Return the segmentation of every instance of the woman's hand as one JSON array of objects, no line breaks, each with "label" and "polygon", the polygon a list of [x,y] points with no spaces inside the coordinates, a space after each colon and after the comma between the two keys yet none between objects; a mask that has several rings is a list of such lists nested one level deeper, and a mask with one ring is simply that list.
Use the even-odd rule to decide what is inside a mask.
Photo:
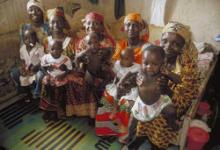
[{"label": "woman's hand", "polygon": [[172,97],[172,93],[170,92],[172,92],[168,86],[168,78],[164,76],[161,76],[161,77],[157,79],[158,90],[160,90],[162,94],[165,94],[171,97]]}]

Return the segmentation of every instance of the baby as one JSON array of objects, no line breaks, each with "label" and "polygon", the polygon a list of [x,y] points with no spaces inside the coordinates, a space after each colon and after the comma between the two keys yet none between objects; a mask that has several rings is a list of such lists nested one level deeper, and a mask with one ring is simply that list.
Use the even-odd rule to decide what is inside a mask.
[{"label": "baby", "polygon": [[[102,76],[102,72],[107,68],[105,68],[108,64],[110,60],[111,56],[111,49],[103,48],[100,47],[100,44],[98,39],[98,35],[94,33],[91,33],[87,35],[84,40],[85,41],[87,45],[87,49],[82,52],[79,54],[78,55],[76,61],[77,66],[81,68],[85,67],[87,71],[92,74],[92,75],[97,77]],[[83,67],[82,66],[83,64]]]},{"label": "baby", "polygon": [[89,90],[93,91],[97,98],[99,100],[105,87],[113,78],[111,67],[111,57],[112,49],[110,48],[104,48],[100,46],[100,43],[98,37],[96,33],[90,33],[85,37],[84,41],[85,41],[87,45],[85,50],[76,56],[76,64],[80,69],[78,70],[82,70],[85,74],[85,80],[89,88]]},{"label": "baby", "polygon": [[68,80],[67,76],[70,72],[72,69],[72,64],[70,58],[62,54],[63,51],[62,46],[62,41],[56,40],[53,39],[51,43],[50,42],[51,49],[49,54],[44,55],[41,61],[41,65],[44,70],[45,70],[46,74],[43,79],[43,89],[41,97],[40,106],[40,108],[44,110],[44,113],[43,118],[45,121],[52,120],[56,121],[58,119],[65,119],[65,104],[66,90],[65,85],[68,84]]},{"label": "baby", "polygon": [[44,56],[41,61],[41,65],[44,69],[47,74],[44,79],[43,82],[45,84],[49,84],[53,86],[60,86],[63,84],[59,82],[59,80],[61,81],[72,69],[72,65],[69,57],[66,56],[61,53],[63,52],[62,45],[62,41],[57,40],[53,40],[50,44],[51,44],[51,49],[49,54],[44,55]]},{"label": "baby", "polygon": [[[167,121],[169,127],[176,129],[175,119],[176,113],[176,111],[174,106],[173,106],[171,98],[169,97],[167,93],[158,87],[158,79],[164,76],[164,74],[161,72],[165,57],[165,53],[163,49],[159,46],[147,45],[148,46],[144,46],[142,54],[142,67],[141,71],[138,75],[138,78],[142,80],[140,85],[139,83],[138,87],[138,91],[139,95],[136,100],[134,105],[131,111],[132,111],[133,116],[139,121],[143,122],[150,121],[157,117],[160,114],[164,115]],[[177,83],[176,78],[178,78],[178,76],[173,73],[171,74],[167,73],[165,76],[169,76],[170,81],[175,80]]]},{"label": "baby", "polygon": [[106,91],[109,95],[113,97],[115,101],[113,103],[113,111],[111,115],[110,114],[110,118],[113,118],[115,113],[118,111],[118,104],[120,103],[120,99],[126,99],[129,106],[137,96],[137,88],[135,88],[136,86],[136,76],[139,71],[141,68],[142,67],[138,64],[134,62],[134,50],[131,48],[126,48],[125,50],[121,52],[120,56],[120,60],[116,61],[113,68],[113,71],[116,75],[114,82],[110,84],[106,85]]}]

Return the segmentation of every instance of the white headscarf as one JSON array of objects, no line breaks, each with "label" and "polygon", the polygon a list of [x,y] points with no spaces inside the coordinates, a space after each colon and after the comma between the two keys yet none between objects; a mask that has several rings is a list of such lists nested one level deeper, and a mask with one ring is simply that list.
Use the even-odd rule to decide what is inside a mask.
[{"label": "white headscarf", "polygon": [[41,9],[43,13],[44,11],[44,9],[42,4],[40,0],[29,0],[27,4],[27,11],[31,6],[35,6]]}]

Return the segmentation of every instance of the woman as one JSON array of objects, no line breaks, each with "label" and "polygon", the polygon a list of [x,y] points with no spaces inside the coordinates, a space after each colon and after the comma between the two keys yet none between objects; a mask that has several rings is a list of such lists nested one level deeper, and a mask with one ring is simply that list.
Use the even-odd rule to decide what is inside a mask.
[{"label": "woman", "polygon": [[[131,108],[133,103],[132,102],[133,98],[136,98],[133,96],[138,94],[135,92],[137,91],[131,92],[131,96],[126,96],[126,99],[124,99],[120,103],[120,111],[116,112],[115,114],[116,114],[114,118],[111,117],[111,112],[113,112],[113,106],[112,99],[114,102],[114,98],[105,90],[102,98],[102,102],[104,106],[98,109],[96,120],[96,134],[100,136],[106,136],[115,135],[119,137],[119,141],[123,143],[125,143],[127,139],[129,123],[130,109]],[[136,63],[140,64],[142,56],[141,55],[141,48],[143,44],[147,41],[147,39],[143,40],[144,38],[140,35],[143,30],[143,20],[140,15],[141,14],[135,13],[130,13],[125,17],[124,22],[124,29],[128,36],[128,38],[129,39],[120,41],[117,45],[116,50],[113,56],[113,60],[117,62],[117,60],[120,60],[121,54],[121,53],[129,47],[134,51],[134,59]]]},{"label": "woman", "polygon": [[121,41],[117,43],[117,46],[115,52],[113,56],[113,60],[119,60],[121,51],[124,50],[125,50],[126,47],[131,47],[134,49],[135,57],[135,62],[140,64],[141,62],[141,49],[142,45],[148,41],[148,34],[146,34],[143,36],[141,35],[142,31],[148,29],[147,25],[145,24],[139,13],[131,13],[127,15],[124,20],[124,31],[127,33],[128,39],[122,40]]},{"label": "woman", "polygon": [[[196,66],[197,58],[197,51],[191,40],[191,34],[189,28],[182,24],[177,22],[170,22],[164,27],[160,44],[164,49],[166,53],[166,64],[170,69],[172,71],[180,75],[181,83],[178,84],[169,83],[169,87],[165,86],[166,84],[166,79],[162,77],[159,81],[159,86],[164,89],[168,90],[172,98],[172,102],[177,110],[176,113],[177,118],[180,118],[184,114],[185,114],[191,103],[193,99],[197,98],[198,89],[198,85],[197,80],[198,82],[197,65]],[[178,131],[175,131],[167,127],[167,123],[165,119],[160,115],[155,119],[149,122],[141,123],[143,122],[138,122],[137,127],[137,136],[142,137],[146,136],[152,144],[154,148],[159,149],[167,149],[169,145],[177,140]],[[135,146],[134,142],[130,147]]]},{"label": "woman", "polygon": [[[20,37],[22,37],[24,33],[25,30],[31,26],[35,31],[39,40],[40,44],[42,44],[43,46],[44,39],[48,36],[49,32],[49,28],[48,24],[44,22],[44,9],[42,3],[38,2],[40,1],[33,0],[29,0],[27,4],[27,11],[29,18],[31,22],[22,25],[20,31]],[[21,39],[21,43],[23,43],[22,38]]]}]

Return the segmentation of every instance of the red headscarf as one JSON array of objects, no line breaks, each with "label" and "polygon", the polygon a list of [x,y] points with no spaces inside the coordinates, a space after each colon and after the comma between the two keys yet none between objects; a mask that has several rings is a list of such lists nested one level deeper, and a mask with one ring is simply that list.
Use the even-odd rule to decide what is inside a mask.
[{"label": "red headscarf", "polygon": [[103,23],[104,22],[104,18],[103,15],[100,14],[96,12],[91,12],[86,15],[84,20],[86,20],[91,19],[96,20]]}]

